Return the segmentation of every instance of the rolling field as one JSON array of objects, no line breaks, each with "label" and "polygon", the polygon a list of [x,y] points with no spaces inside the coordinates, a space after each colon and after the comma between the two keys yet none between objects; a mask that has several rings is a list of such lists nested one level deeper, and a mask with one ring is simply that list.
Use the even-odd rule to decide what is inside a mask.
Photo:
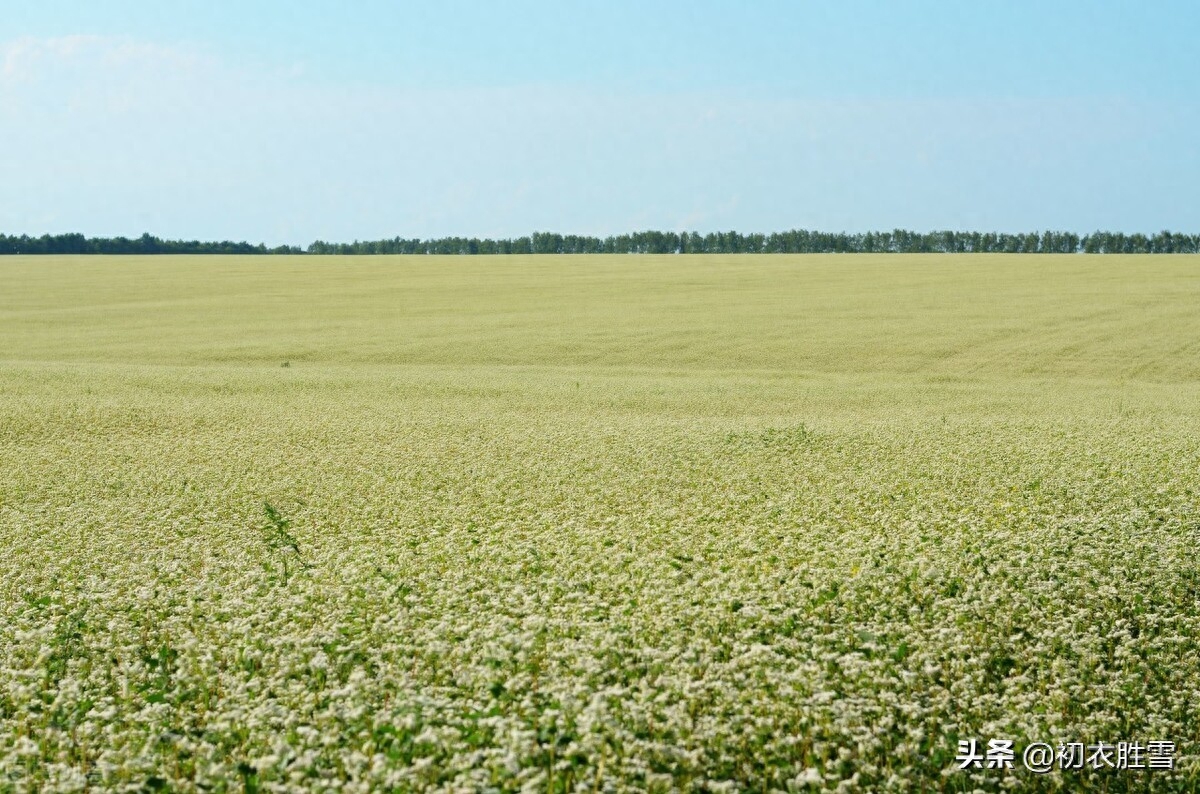
[{"label": "rolling field", "polygon": [[[200,791],[746,791],[1197,790],[1200,751],[1200,256],[724,256],[590,257],[0,258],[0,791],[155,790]],[[1174,769],[1025,771],[1021,751],[1029,742],[1146,742],[1175,741]],[[958,741],[1014,740],[1016,768],[958,771]]]}]

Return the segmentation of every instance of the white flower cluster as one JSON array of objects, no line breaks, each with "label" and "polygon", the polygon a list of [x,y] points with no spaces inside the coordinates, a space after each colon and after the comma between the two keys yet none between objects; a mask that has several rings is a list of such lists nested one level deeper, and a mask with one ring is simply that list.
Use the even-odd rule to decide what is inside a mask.
[{"label": "white flower cluster", "polygon": [[[393,413],[379,410],[385,384],[359,384],[352,400],[326,398],[331,383],[319,379],[274,402],[251,390],[226,400],[178,395],[153,407],[28,408],[4,425],[0,642],[0,782],[15,791],[141,788],[297,790],[918,790],[947,783],[958,738],[983,734],[1052,742],[1118,735],[1172,739],[1180,745],[1177,776],[1198,774],[1200,589],[1194,551],[1200,528],[1200,437],[1157,429],[989,421],[920,429],[909,422],[781,425],[639,413],[628,392],[588,415],[511,413],[519,395],[461,397],[458,416],[440,413],[448,397],[403,384]],[[1000,786],[1005,778],[980,772],[974,787]]]},{"label": "white flower cluster", "polygon": [[[718,352],[697,352],[685,338],[669,355],[697,367],[576,366],[569,357],[642,336],[633,324],[596,338],[512,331],[558,367],[514,366],[464,318],[507,328],[504,312],[449,315],[452,298],[421,282],[441,326],[423,338],[419,304],[396,364],[247,362],[248,350],[221,336],[207,365],[174,367],[169,350],[204,351],[208,340],[164,316],[161,347],[134,312],[114,331],[98,313],[56,314],[42,325],[0,310],[0,331],[31,358],[54,342],[54,322],[77,322],[95,364],[0,363],[0,791],[427,791],[431,792],[810,791],[1188,790],[1200,772],[1200,390],[1195,385],[1014,375],[934,378],[903,372],[907,357],[881,377],[775,369],[719,371],[701,365],[742,349],[674,298],[653,298]],[[1124,740],[1175,742],[1174,770],[1135,775],[958,768],[958,741],[977,737],[1048,743]],[[307,323],[327,335],[327,351],[346,351],[370,329],[315,303],[281,335]],[[878,370],[866,332],[833,331],[827,346]],[[156,363],[102,362],[133,337]],[[446,365],[403,359],[438,343],[462,356]],[[388,320],[391,302],[360,286],[353,296]],[[275,314],[238,321],[271,339]],[[662,289],[670,297],[689,283],[686,268]],[[753,336],[788,351],[768,328]],[[1194,329],[1193,309],[1172,321]]]}]

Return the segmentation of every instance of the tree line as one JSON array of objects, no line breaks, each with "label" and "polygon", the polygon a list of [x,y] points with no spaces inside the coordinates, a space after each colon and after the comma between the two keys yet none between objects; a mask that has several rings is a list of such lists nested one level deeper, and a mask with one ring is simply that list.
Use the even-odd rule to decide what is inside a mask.
[{"label": "tree line", "polygon": [[0,235],[0,255],[27,254],[56,254],[60,255],[81,254],[124,255],[175,254],[304,254],[305,250],[297,246],[279,246],[270,248],[262,244],[252,244],[247,242],[163,240],[147,233],[137,238],[115,237],[111,238],[89,237],[76,233],[53,235],[46,234],[38,237]]},{"label": "tree line", "polygon": [[536,254],[813,253],[1058,253],[1135,254],[1200,253],[1200,236],[1163,231],[1152,235],[1099,231],[1084,235],[1059,231],[1016,233],[935,231],[923,233],[897,229],[892,231],[856,233],[797,230],[767,234],[728,232],[707,233],[646,231],[604,237],[569,235],[545,232],[509,239],[450,237],[431,239],[403,238],[335,243],[317,240],[305,248],[226,241],[216,242],[164,240],[146,233],[137,238],[97,238],[76,234],[43,235],[39,237],[0,235],[0,254],[246,254],[368,255],[373,254],[448,255]]}]

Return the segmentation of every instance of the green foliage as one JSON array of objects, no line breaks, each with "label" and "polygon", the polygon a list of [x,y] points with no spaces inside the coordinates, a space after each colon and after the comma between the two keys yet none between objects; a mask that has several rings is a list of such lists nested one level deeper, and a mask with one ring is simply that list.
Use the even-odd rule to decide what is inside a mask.
[{"label": "green foliage", "polygon": [[264,502],[263,507],[268,523],[264,530],[267,548],[272,552],[282,565],[283,577],[283,584],[288,584],[290,573],[290,563],[293,558],[303,567],[307,567],[297,539],[289,531],[292,522],[283,516],[279,511],[268,502]]},{"label": "green foliage", "polygon": [[544,232],[512,239],[450,237],[433,239],[403,238],[335,243],[317,240],[304,249],[286,245],[270,248],[245,242],[169,241],[145,233],[139,238],[89,238],[77,233],[33,237],[0,235],[0,255],[106,254],[110,255],[189,254],[445,255],[630,254],[860,253],[1078,253],[1133,254],[1200,253],[1200,236],[1164,231],[1152,234],[1099,231],[1084,236],[1063,230],[1012,234],[950,231],[916,232],[898,229],[892,231],[856,233],[797,230],[767,234],[730,232],[666,232],[650,230],[601,238]]},{"label": "green foliage", "polygon": [[68,255],[91,254],[114,255],[197,254],[302,254],[301,248],[286,245],[269,248],[262,244],[255,245],[245,242],[220,241],[214,242],[163,240],[147,233],[138,238],[90,238],[77,233],[55,235],[45,234],[37,237],[0,234],[0,255]]},{"label": "green foliage", "polygon": [[644,231],[601,238],[536,231],[531,237],[498,240],[457,237],[425,240],[399,238],[348,243],[313,242],[306,250],[309,254],[369,255],[392,254],[418,255],[535,254],[615,254],[904,253],[1122,253],[1126,254],[1171,253],[1200,253],[1200,236],[1164,231],[1151,235],[1101,231],[1082,236],[1073,232],[1051,231],[1017,234],[944,231],[921,233],[899,229],[891,231],[858,233],[793,230],[768,234],[729,232],[713,233]]}]

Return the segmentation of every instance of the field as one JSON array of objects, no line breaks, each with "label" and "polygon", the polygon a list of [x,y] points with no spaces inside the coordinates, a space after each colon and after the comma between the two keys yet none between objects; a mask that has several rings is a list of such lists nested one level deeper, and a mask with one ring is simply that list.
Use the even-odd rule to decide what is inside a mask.
[{"label": "field", "polygon": [[[1197,790],[1200,745],[1200,256],[818,256],[2,258],[0,275],[0,790],[692,791]],[[1136,742],[1175,741],[1174,770],[1024,770],[1021,750],[1030,742]],[[958,741],[1014,740],[1016,768],[958,771]]]}]

